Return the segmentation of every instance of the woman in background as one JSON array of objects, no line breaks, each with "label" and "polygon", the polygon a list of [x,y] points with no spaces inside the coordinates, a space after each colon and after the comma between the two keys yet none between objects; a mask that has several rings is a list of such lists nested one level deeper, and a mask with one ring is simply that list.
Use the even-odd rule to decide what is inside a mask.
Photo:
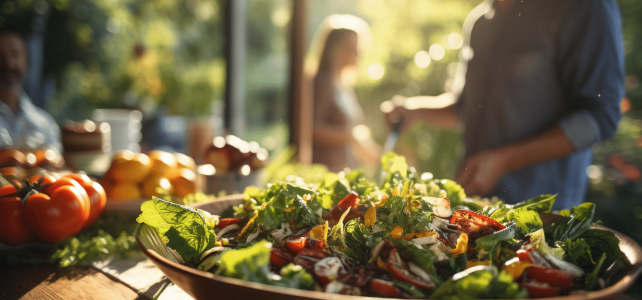
[{"label": "woman in background", "polygon": [[355,30],[344,28],[332,28],[328,34],[323,49],[313,84],[314,119],[313,126],[313,163],[320,163],[326,165],[332,172],[338,172],[348,168],[353,169],[362,164],[378,164],[381,154],[380,146],[371,139],[368,127],[363,124],[364,118],[364,113],[358,102],[349,78],[349,72],[355,70],[359,53],[358,45],[359,41],[359,36]]}]

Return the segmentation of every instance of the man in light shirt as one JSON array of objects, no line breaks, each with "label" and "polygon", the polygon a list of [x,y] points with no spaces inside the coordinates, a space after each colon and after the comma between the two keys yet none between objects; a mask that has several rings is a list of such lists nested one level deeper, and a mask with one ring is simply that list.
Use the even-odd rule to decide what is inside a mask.
[{"label": "man in light shirt", "polygon": [[60,139],[60,128],[50,114],[32,104],[30,99],[22,89],[23,80],[28,68],[28,61],[25,37],[17,28],[5,25],[0,27],[0,148],[19,148],[27,150],[42,148],[55,149],[61,153],[62,149]]}]

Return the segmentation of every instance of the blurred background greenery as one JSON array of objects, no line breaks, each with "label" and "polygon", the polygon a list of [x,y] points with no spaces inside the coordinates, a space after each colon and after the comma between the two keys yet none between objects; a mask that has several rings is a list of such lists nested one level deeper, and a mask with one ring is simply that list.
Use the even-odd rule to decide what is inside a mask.
[{"label": "blurred background greenery", "polygon": [[[90,118],[95,108],[139,108],[149,125],[162,116],[180,116],[188,120],[220,116],[225,92],[224,0],[193,0],[179,1],[155,0],[0,0],[0,22],[10,21],[30,30],[36,18],[45,19],[43,80],[52,86],[44,96],[45,107],[60,122]],[[370,24],[372,43],[361,55],[356,91],[376,140],[383,143],[388,130],[379,111],[380,103],[394,96],[437,95],[450,90],[462,42],[461,27],[466,14],[482,0],[329,0],[308,2],[308,45],[324,17],[337,12],[360,16]],[[642,2],[634,0],[619,0],[623,21],[624,42],[626,51],[627,97],[621,103],[623,117],[616,135],[613,139],[594,146],[594,165],[587,170],[591,182],[587,200],[598,203],[598,216],[605,224],[642,242],[642,188],[640,170],[642,163],[642,89],[639,84],[642,66]],[[285,149],[288,139],[289,26],[292,10],[292,0],[248,0],[247,12],[248,28],[245,93],[246,97],[246,140],[256,140],[273,153]],[[421,172],[431,171],[436,178],[453,178],[460,150],[459,133],[420,124],[401,138],[396,150]],[[642,295],[639,288],[631,293]]]}]

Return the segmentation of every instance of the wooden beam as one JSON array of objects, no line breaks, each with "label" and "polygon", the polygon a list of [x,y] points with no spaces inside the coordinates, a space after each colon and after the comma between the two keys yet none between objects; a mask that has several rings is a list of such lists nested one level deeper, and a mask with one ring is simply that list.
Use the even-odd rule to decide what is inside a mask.
[{"label": "wooden beam", "polygon": [[310,164],[312,160],[312,128],[313,122],[311,88],[311,81],[305,78],[304,67],[304,62],[307,50],[306,43],[308,0],[292,0],[292,14],[290,38],[291,59],[290,72],[290,88],[289,92],[290,108],[289,114],[290,136],[290,144],[297,148],[297,158],[300,163]]}]

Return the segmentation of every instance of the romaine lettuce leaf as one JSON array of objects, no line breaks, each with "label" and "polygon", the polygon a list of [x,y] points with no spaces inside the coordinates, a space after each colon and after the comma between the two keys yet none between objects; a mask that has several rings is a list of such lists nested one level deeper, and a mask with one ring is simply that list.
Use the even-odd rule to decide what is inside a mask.
[{"label": "romaine lettuce leaf", "polygon": [[146,201],[141,206],[141,213],[137,219],[137,223],[143,223],[154,228],[162,236],[166,237],[168,240],[167,246],[175,250],[182,258],[186,262],[194,266],[198,265],[202,254],[207,250],[215,246],[216,240],[216,235],[213,229],[215,225],[210,219],[212,217],[202,211],[198,211],[190,207],[162,200],[154,197],[153,200]]},{"label": "romaine lettuce leaf", "polygon": [[512,221],[514,221],[518,228],[517,232],[518,236],[523,236],[543,228],[543,223],[537,212],[529,210],[525,207],[517,208],[513,209],[506,207],[498,209],[492,213],[490,217],[501,223],[506,223]]}]

